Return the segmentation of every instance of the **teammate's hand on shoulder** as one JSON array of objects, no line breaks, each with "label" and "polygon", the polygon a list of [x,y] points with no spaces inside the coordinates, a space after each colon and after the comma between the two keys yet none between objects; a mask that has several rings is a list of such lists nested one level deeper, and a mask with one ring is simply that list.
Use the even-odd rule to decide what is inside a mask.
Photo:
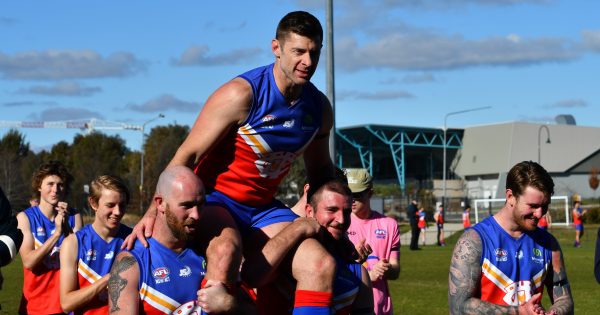
[{"label": "teammate's hand on shoulder", "polygon": [[134,246],[136,240],[140,240],[140,241],[144,247],[148,247],[148,243],[146,239],[151,236],[156,217],[157,210],[150,207],[146,212],[142,218],[134,227],[130,235],[126,237],[120,249],[126,249],[131,250]]},{"label": "teammate's hand on shoulder", "polygon": [[320,234],[323,228],[317,221],[316,219],[307,217],[300,217],[296,219],[295,218],[294,224],[300,229],[302,234],[307,238],[316,236]]}]

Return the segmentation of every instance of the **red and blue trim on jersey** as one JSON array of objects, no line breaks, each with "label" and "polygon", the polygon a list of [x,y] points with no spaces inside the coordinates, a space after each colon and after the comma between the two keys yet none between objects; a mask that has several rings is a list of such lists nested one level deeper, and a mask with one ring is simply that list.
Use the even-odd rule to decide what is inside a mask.
[{"label": "red and blue trim on jersey", "polygon": [[482,241],[482,255],[481,259],[482,269],[481,284],[481,299],[495,304],[515,306],[527,301],[535,294],[543,291],[543,284],[551,264],[552,251],[551,246],[551,237],[546,231],[539,229],[530,232],[526,232],[518,239],[514,239],[497,223],[494,217],[489,217],[472,227],[479,235]]},{"label": "red and blue trim on jersey", "polygon": [[140,300],[140,313],[153,315],[170,314],[181,305],[197,299],[197,292],[206,272],[206,260],[192,249],[184,249],[181,253],[177,253],[164,246],[152,238],[148,238],[148,247],[146,248],[138,241],[130,252],[137,261],[140,274],[138,285]]},{"label": "red and blue trim on jersey", "polygon": [[[113,263],[117,255],[121,250],[121,246],[125,238],[131,233],[132,229],[122,224],[121,224],[117,233],[111,241],[107,242],[99,236],[93,228],[91,223],[75,233],[78,244],[78,280],[80,289],[91,285],[110,272]],[[89,315],[108,314],[108,297],[105,290],[80,309],[73,312],[74,315],[82,314]]]},{"label": "red and blue trim on jersey", "polygon": [[253,100],[247,119],[239,127],[226,135],[200,162],[196,170],[209,192],[215,190],[242,204],[253,206],[262,206],[272,201],[280,183],[289,170],[293,162],[307,147],[317,134],[321,126],[323,106],[322,93],[310,82],[303,86],[301,95],[292,105],[287,101],[277,87],[273,73],[273,64],[248,71],[240,76],[250,84],[253,92]]}]

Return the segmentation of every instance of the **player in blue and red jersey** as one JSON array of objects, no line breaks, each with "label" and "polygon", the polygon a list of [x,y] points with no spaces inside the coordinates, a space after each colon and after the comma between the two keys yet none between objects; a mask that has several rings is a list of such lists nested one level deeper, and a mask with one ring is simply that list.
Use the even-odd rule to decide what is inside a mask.
[{"label": "player in blue and red jersey", "polygon": [[[146,247],[138,240],[132,250],[119,253],[115,262],[112,266],[108,283],[109,314],[172,314],[204,314],[204,310],[196,307],[197,291],[204,280],[206,269],[206,261],[198,247],[192,242],[196,234],[205,226],[199,224],[200,213],[204,211],[205,198],[204,187],[201,181],[188,167],[175,166],[166,168],[160,175],[153,200],[158,211],[155,227]],[[214,299],[206,304],[207,309],[228,309],[233,314],[254,314],[253,305],[243,304],[234,299],[227,301],[228,305],[223,306],[221,301]]]},{"label": "player in blue and red jersey", "polygon": [[59,270],[60,266],[59,255],[60,246],[66,236],[81,229],[83,222],[81,216],[75,209],[69,208],[65,200],[68,193],[72,177],[64,165],[57,161],[51,161],[41,165],[33,175],[32,188],[39,200],[39,205],[31,207],[17,214],[18,228],[23,232],[23,240],[19,252],[23,265],[23,293],[19,310],[19,314],[62,314],[62,309],[60,304],[59,287]]},{"label": "player in blue and red jersey", "polygon": [[[278,186],[288,172],[293,161],[300,156],[304,157],[309,183],[318,185],[333,177],[334,168],[329,155],[329,135],[333,121],[332,108],[326,97],[309,81],[317,68],[322,45],[323,33],[320,22],[311,14],[301,11],[288,13],[279,23],[271,46],[275,59],[274,63],[248,71],[221,86],[206,101],[190,133],[171,161],[168,166],[183,165],[193,169],[207,187],[207,207],[202,219],[206,223],[202,238],[208,245],[206,252],[208,264],[206,277],[209,283],[220,282],[231,288],[236,283],[243,250],[244,258],[243,277],[251,286],[258,287],[271,281],[277,274],[270,265],[264,263],[261,250],[265,243],[297,217],[288,207],[274,198]],[[311,252],[304,264],[314,267],[307,275],[310,279],[310,291],[331,293],[335,261],[322,246],[317,243],[304,249]],[[139,238],[150,232],[156,210],[151,208],[140,225],[134,229]]]},{"label": "player in blue and red jersey", "polygon": [[[449,279],[449,305],[451,314],[573,314],[573,301],[560,247],[556,239],[549,233],[536,227],[539,220],[547,211],[554,189],[553,180],[543,167],[536,163],[530,161],[517,164],[508,173],[506,183],[506,201],[504,206],[497,214],[482,221],[466,231],[457,242],[452,258]],[[550,309],[546,313],[540,302],[544,284],[548,289]]]},{"label": "player in blue and red jersey", "polygon": [[[336,179],[315,188],[310,186],[305,207],[306,217],[301,217],[288,226],[280,233],[267,242],[263,250],[268,261],[274,261],[274,257],[281,255],[286,256],[281,268],[288,271],[295,281],[295,294],[291,296],[272,287],[269,296],[258,296],[266,301],[265,305],[258,304],[262,315],[291,314],[299,315],[308,314],[333,314],[337,315],[356,314],[374,314],[372,286],[367,270],[359,263],[347,258],[345,237],[350,223],[350,216],[352,209],[352,194],[346,183]],[[304,264],[307,252],[301,249],[317,241],[311,237],[319,236],[322,243],[330,254],[336,259],[337,268],[331,293],[313,291],[304,289],[304,283],[307,279],[302,279],[310,267]]]},{"label": "player in blue and red jersey", "polygon": [[91,182],[88,200],[90,206],[95,212],[95,218],[92,224],[88,224],[81,230],[68,236],[61,245],[60,256],[60,298],[63,311],[67,313],[92,315],[93,314],[108,314],[107,287],[110,269],[117,255],[124,240],[131,232],[131,228],[120,223],[125,213],[129,199],[129,191],[122,179],[109,175],[103,175],[98,177]]}]

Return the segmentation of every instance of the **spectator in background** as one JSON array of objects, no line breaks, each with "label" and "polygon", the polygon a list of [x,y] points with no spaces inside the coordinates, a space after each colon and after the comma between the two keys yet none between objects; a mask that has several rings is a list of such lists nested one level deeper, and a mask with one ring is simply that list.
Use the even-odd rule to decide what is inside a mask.
[{"label": "spectator in background", "polygon": [[417,200],[413,199],[407,208],[407,218],[409,219],[411,230],[411,235],[410,250],[417,250],[419,249],[418,245],[418,241],[420,232],[418,225],[418,214]]},{"label": "spectator in background", "polygon": [[69,208],[65,200],[68,194],[72,176],[61,162],[51,161],[41,165],[33,175],[32,186],[33,191],[39,195],[39,206],[33,206],[17,214],[18,226],[23,233],[23,241],[19,251],[23,265],[24,278],[23,291],[19,314],[62,314],[59,292],[59,274],[60,262],[59,255],[60,245],[66,236],[81,229],[83,223],[81,215],[74,208]]},{"label": "spectator in background", "polygon": [[374,310],[376,315],[393,314],[392,302],[389,291],[387,280],[394,280],[399,277],[400,269],[400,237],[397,223],[395,219],[387,217],[371,209],[370,201],[373,194],[372,185],[372,178],[367,169],[347,169],[346,173],[349,188],[352,192],[352,212],[348,236],[353,243],[358,245],[364,242],[370,246],[372,253],[367,257],[366,268],[373,286]]},{"label": "spectator in background", "polygon": [[434,219],[436,223],[437,229],[437,245],[440,246],[445,246],[444,232],[443,228],[444,224],[444,209],[442,204],[440,204],[437,209],[434,215]]},{"label": "spectator in background", "polygon": [[584,234],[583,216],[587,213],[587,209],[582,209],[580,200],[574,200],[574,206],[572,212],[574,226],[576,231],[575,238],[574,247],[580,247],[581,245],[580,241]]},{"label": "spectator in background", "polygon": [[426,215],[425,211],[423,207],[421,207],[418,212],[417,214],[419,219],[418,220],[418,227],[422,236],[422,245],[425,246],[426,244],[426,230],[427,228]]},{"label": "spectator in background", "polygon": [[548,210],[548,212],[543,216],[542,216],[538,222],[538,227],[541,229],[546,230],[550,227],[552,223],[551,219],[550,210]]},{"label": "spectator in background", "polygon": [[470,205],[467,205],[463,212],[462,216],[463,226],[465,229],[470,227],[471,226],[470,217],[470,212],[471,208]]}]

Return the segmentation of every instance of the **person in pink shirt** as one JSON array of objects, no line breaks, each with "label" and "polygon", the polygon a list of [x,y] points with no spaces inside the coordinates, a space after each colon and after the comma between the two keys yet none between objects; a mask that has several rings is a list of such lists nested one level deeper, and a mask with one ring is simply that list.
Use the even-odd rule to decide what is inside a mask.
[{"label": "person in pink shirt", "polygon": [[373,193],[372,186],[372,178],[367,169],[347,169],[346,173],[353,200],[350,226],[348,230],[348,236],[354,244],[367,243],[372,250],[364,264],[369,274],[373,286],[374,310],[375,315],[393,314],[392,302],[389,291],[387,280],[393,280],[399,278],[400,268],[400,237],[397,223],[395,219],[386,217],[370,208],[370,200]]}]

